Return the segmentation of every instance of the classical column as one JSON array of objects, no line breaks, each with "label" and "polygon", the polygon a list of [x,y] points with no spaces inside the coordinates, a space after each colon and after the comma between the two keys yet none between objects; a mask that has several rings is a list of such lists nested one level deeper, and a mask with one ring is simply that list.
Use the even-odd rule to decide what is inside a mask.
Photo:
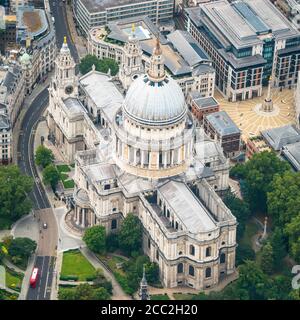
[{"label": "classical column", "polygon": [[167,166],[167,151],[163,151],[163,160],[164,168],[168,167]]},{"label": "classical column", "polygon": [[145,158],[144,160],[145,156],[144,158],[145,152],[144,150],[140,150],[141,161],[141,165],[142,169],[144,166],[144,162]]},{"label": "classical column", "polygon": [[94,226],[94,214],[92,210],[90,210],[90,225],[91,227]]},{"label": "classical column", "polygon": [[79,225],[80,223],[80,209],[77,205],[75,209],[76,213],[76,224]]},{"label": "classical column", "polygon": [[133,148],[133,163],[136,167],[137,163],[137,149],[135,148]]},{"label": "classical column", "polygon": [[85,218],[86,214],[85,210],[87,209],[82,209],[82,218],[81,225],[84,229],[85,225]]}]

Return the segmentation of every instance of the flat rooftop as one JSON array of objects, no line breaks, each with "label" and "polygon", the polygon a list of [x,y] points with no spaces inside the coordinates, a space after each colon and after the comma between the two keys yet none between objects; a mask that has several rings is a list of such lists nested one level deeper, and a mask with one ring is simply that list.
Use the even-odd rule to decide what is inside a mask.
[{"label": "flat rooftop", "polygon": [[224,48],[232,44],[237,48],[252,45],[256,43],[262,43],[263,39],[271,35],[277,38],[293,37],[299,35],[299,33],[283,14],[268,0],[250,0],[238,1],[231,3],[225,0],[221,0],[200,4],[198,7],[186,9],[189,15],[198,26],[205,25],[214,33],[222,44]]},{"label": "flat rooftop", "polygon": [[84,169],[84,170],[89,178],[93,181],[97,182],[98,181],[103,181],[112,179],[116,179],[115,166],[111,164],[106,164],[98,163],[96,164],[90,165],[85,168]]},{"label": "flat rooftop", "polygon": [[147,16],[142,16],[140,17],[134,17],[111,22],[108,25],[109,33],[106,32],[104,28],[96,28],[91,29],[90,34],[91,39],[96,42],[103,41],[109,42],[113,40],[119,45],[123,44],[128,41],[128,38],[132,31],[132,25],[135,24],[135,33],[140,42],[141,48],[146,56],[151,56],[156,43],[156,38],[158,34],[163,55],[165,59],[165,66],[173,76],[180,76],[188,74],[197,69],[199,73],[212,70],[204,69],[209,66],[207,62],[210,61],[204,51],[186,31],[176,31],[166,37],[161,34],[158,29]]},{"label": "flat rooftop", "polygon": [[221,112],[217,112],[207,115],[206,117],[207,121],[212,125],[217,132],[223,136],[229,135],[232,134],[237,134],[241,132],[240,130],[230,117],[225,111],[219,111]]},{"label": "flat rooftop", "polygon": [[35,9],[34,7],[30,6],[26,6],[22,7],[19,7],[17,11],[17,25],[19,29],[26,29],[27,34],[32,38],[36,37],[45,32],[48,28],[48,22],[46,16],[45,11],[40,9]]},{"label": "flat rooftop", "polygon": [[193,100],[195,104],[196,104],[199,109],[211,107],[217,107],[220,105],[214,97],[197,97],[196,95],[195,99],[193,96]]},{"label": "flat rooftop", "polygon": [[206,232],[212,230],[217,227],[215,222],[206,208],[195,196],[189,188],[182,182],[172,180],[158,188],[161,195],[167,202],[170,206],[178,218],[186,228],[190,232],[195,234],[199,232]]},{"label": "flat rooftop", "polygon": [[79,0],[85,7],[90,13],[102,12],[110,8],[116,7],[129,5],[137,3],[141,3],[149,1],[153,1],[151,0]]}]

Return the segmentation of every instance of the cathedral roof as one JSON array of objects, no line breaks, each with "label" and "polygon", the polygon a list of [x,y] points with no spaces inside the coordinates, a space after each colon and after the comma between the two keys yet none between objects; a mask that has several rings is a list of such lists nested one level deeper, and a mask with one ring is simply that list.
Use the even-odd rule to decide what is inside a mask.
[{"label": "cathedral roof", "polygon": [[166,125],[178,122],[185,116],[187,109],[185,102],[184,96],[180,87],[173,79],[167,76],[166,78],[159,82],[150,81],[147,74],[136,79],[131,85],[126,95],[124,103],[124,110],[127,115],[134,120],[142,124],[149,125]]}]

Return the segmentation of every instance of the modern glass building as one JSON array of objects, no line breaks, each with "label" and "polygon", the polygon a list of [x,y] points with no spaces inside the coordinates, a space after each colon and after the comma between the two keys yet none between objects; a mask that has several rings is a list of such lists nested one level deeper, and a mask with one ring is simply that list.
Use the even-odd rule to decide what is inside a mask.
[{"label": "modern glass building", "polygon": [[298,71],[300,67],[300,33],[269,0],[249,0],[230,2],[222,0],[201,4],[197,7],[186,9],[186,27],[189,32],[205,50],[211,59],[216,70],[216,85],[228,99],[233,101],[251,98],[262,94],[262,86],[267,84],[272,75],[272,85],[279,87],[293,86],[297,83]]},{"label": "modern glass building", "polygon": [[97,26],[104,26],[109,22],[121,19],[145,15],[149,16],[154,23],[172,18],[174,10],[174,0],[73,0],[73,12],[79,26],[85,34],[88,34],[89,30]]}]

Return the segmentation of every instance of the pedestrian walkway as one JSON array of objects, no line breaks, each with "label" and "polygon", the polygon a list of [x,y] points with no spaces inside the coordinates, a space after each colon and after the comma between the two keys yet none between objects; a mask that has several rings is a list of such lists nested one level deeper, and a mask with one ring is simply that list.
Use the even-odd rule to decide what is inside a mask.
[{"label": "pedestrian walkway", "polygon": [[28,292],[30,279],[34,266],[36,255],[32,255],[29,259],[28,263],[27,268],[24,274],[24,278],[23,278],[21,291],[18,299],[21,300],[26,300],[27,294]]},{"label": "pedestrian walkway", "polygon": [[103,270],[103,273],[106,278],[111,281],[113,289],[113,293],[112,300],[132,300],[132,297],[124,293],[123,289],[121,287],[110,270],[108,270],[106,266],[96,257],[94,253],[90,251],[87,247],[84,247],[79,249],[82,253],[96,269],[100,269],[99,268]]},{"label": "pedestrian walkway", "polygon": [[4,265],[5,265],[9,268],[19,273],[24,273],[24,270],[21,269],[12,263],[8,260],[4,258],[3,261]]},{"label": "pedestrian walkway", "polygon": [[0,241],[2,241],[2,239],[6,237],[11,235],[11,230],[1,230],[0,233]]}]

